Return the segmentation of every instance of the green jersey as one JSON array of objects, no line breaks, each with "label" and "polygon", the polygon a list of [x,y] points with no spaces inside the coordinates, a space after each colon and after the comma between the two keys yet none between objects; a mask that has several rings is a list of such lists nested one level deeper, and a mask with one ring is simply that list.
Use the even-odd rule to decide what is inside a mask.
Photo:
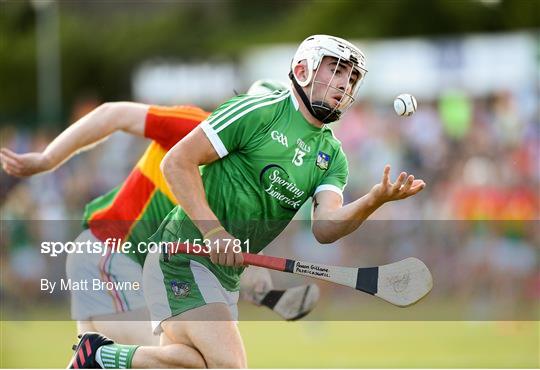
[{"label": "green jersey", "polygon": [[[201,127],[221,159],[201,168],[201,174],[209,206],[229,233],[242,241],[243,251],[249,245],[249,253],[257,253],[270,243],[287,225],[306,200],[321,190],[330,190],[341,194],[348,178],[348,165],[340,143],[328,127],[318,128],[309,123],[299,110],[298,103],[289,89],[262,95],[242,95],[234,98],[222,105],[201,123]],[[163,222],[154,238],[165,241],[179,241],[188,242],[202,238],[201,233],[181,207],[177,205]],[[214,265],[209,259],[196,256],[181,256],[195,260],[209,268],[218,278],[227,290],[237,290],[241,268]]]}]

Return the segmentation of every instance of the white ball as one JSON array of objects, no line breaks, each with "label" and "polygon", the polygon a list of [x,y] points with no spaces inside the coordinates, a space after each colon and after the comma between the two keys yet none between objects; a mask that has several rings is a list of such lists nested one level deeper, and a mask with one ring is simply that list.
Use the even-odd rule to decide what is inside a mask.
[{"label": "white ball", "polygon": [[417,102],[414,96],[410,94],[401,94],[395,98],[394,103],[394,109],[396,113],[400,116],[409,116],[416,112],[417,108]]}]

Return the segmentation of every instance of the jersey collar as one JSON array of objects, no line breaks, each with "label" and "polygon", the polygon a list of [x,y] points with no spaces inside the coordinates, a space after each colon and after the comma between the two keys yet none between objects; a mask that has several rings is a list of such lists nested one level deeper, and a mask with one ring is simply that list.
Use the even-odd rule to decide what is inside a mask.
[{"label": "jersey collar", "polygon": [[289,88],[291,100],[294,106],[296,111],[300,110],[299,109],[299,104],[291,88],[290,90]]},{"label": "jersey collar", "polygon": [[324,126],[322,128],[318,128],[311,124],[304,116],[299,110],[299,103],[294,94],[293,90],[289,88],[291,100],[295,109],[302,118],[302,122],[312,131],[318,132],[322,132],[326,129],[326,125],[322,125]]}]

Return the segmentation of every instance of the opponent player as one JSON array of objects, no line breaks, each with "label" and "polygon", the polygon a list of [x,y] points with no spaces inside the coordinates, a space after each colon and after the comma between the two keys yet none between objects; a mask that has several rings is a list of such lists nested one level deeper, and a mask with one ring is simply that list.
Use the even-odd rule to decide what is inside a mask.
[{"label": "opponent player", "polygon": [[[167,217],[156,234],[156,240],[191,242],[196,239],[205,239],[211,247],[211,259],[196,256],[175,254],[173,249],[167,261],[155,253],[146,258],[144,269],[145,293],[156,332],[161,332],[161,347],[119,345],[95,333],[84,335],[69,366],[135,367],[175,367],[181,360],[181,355],[173,351],[174,346],[183,344],[197,350],[202,355],[207,367],[244,368],[247,364],[243,344],[236,323],[238,289],[243,257],[232,248],[224,248],[228,240],[239,241],[245,250],[248,244],[252,253],[260,251],[282,231],[308,197],[313,197],[312,232],[321,243],[332,242],[356,230],[369,215],[386,202],[407,198],[421,191],[426,186],[424,182],[402,172],[394,183],[389,180],[390,166],[385,167],[381,181],[361,198],[343,207],[342,191],[348,176],[347,162],[340,144],[326,124],[337,120],[352,103],[366,72],[363,54],[356,46],[340,38],[317,34],[303,41],[293,59],[290,73],[293,91],[277,91],[261,96],[239,96],[228,101],[168,152],[162,163],[162,169],[170,188],[180,203]],[[176,295],[175,284],[181,280],[188,289]],[[85,355],[83,347],[91,349],[91,355]],[[199,165],[205,165],[201,174]]]},{"label": "opponent player", "polygon": [[[16,154],[5,148],[1,150],[0,157],[4,169],[11,175],[23,177],[55,169],[75,153],[105,138],[114,132],[120,130],[153,140],[125,182],[109,193],[90,202],[86,207],[84,217],[85,230],[76,240],[82,242],[129,241],[134,246],[146,241],[176,203],[159,169],[159,165],[166,151],[207,117],[208,113],[196,107],[161,107],[127,102],[104,104],[81,119],[62,133],[41,153]],[[120,342],[136,344],[157,344],[157,336],[153,336],[143,295],[141,290],[109,291],[72,290],[72,318],[78,320],[78,332],[100,331]],[[283,290],[273,290],[270,275],[266,269],[253,267],[248,269],[242,279],[242,297],[255,304],[267,306],[288,320],[295,320],[311,312],[318,299],[318,287],[313,284]],[[115,253],[111,247],[104,256],[98,253],[69,254],[67,260],[67,277],[75,281],[87,280],[95,278],[105,281],[138,281],[142,284],[142,265],[146,256],[145,250],[135,248],[127,254]],[[248,93],[254,95],[286,88],[278,82],[261,80],[253,84]]]}]

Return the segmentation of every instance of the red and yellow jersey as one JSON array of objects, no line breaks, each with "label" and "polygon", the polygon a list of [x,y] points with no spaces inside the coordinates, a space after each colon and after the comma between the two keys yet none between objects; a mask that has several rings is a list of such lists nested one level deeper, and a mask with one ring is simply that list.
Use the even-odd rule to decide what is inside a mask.
[{"label": "red and yellow jersey", "polygon": [[153,140],[135,167],[123,183],[108,193],[95,199],[86,205],[83,218],[85,227],[88,227],[97,238],[104,242],[110,238],[131,242],[132,246],[128,255],[141,264],[146,256],[139,252],[136,246],[141,242],[147,242],[148,238],[156,231],[161,222],[177,203],[160,170],[160,164],[167,151],[205,119],[210,114],[199,108],[187,106],[165,107],[151,106],[146,117],[144,136]]}]

